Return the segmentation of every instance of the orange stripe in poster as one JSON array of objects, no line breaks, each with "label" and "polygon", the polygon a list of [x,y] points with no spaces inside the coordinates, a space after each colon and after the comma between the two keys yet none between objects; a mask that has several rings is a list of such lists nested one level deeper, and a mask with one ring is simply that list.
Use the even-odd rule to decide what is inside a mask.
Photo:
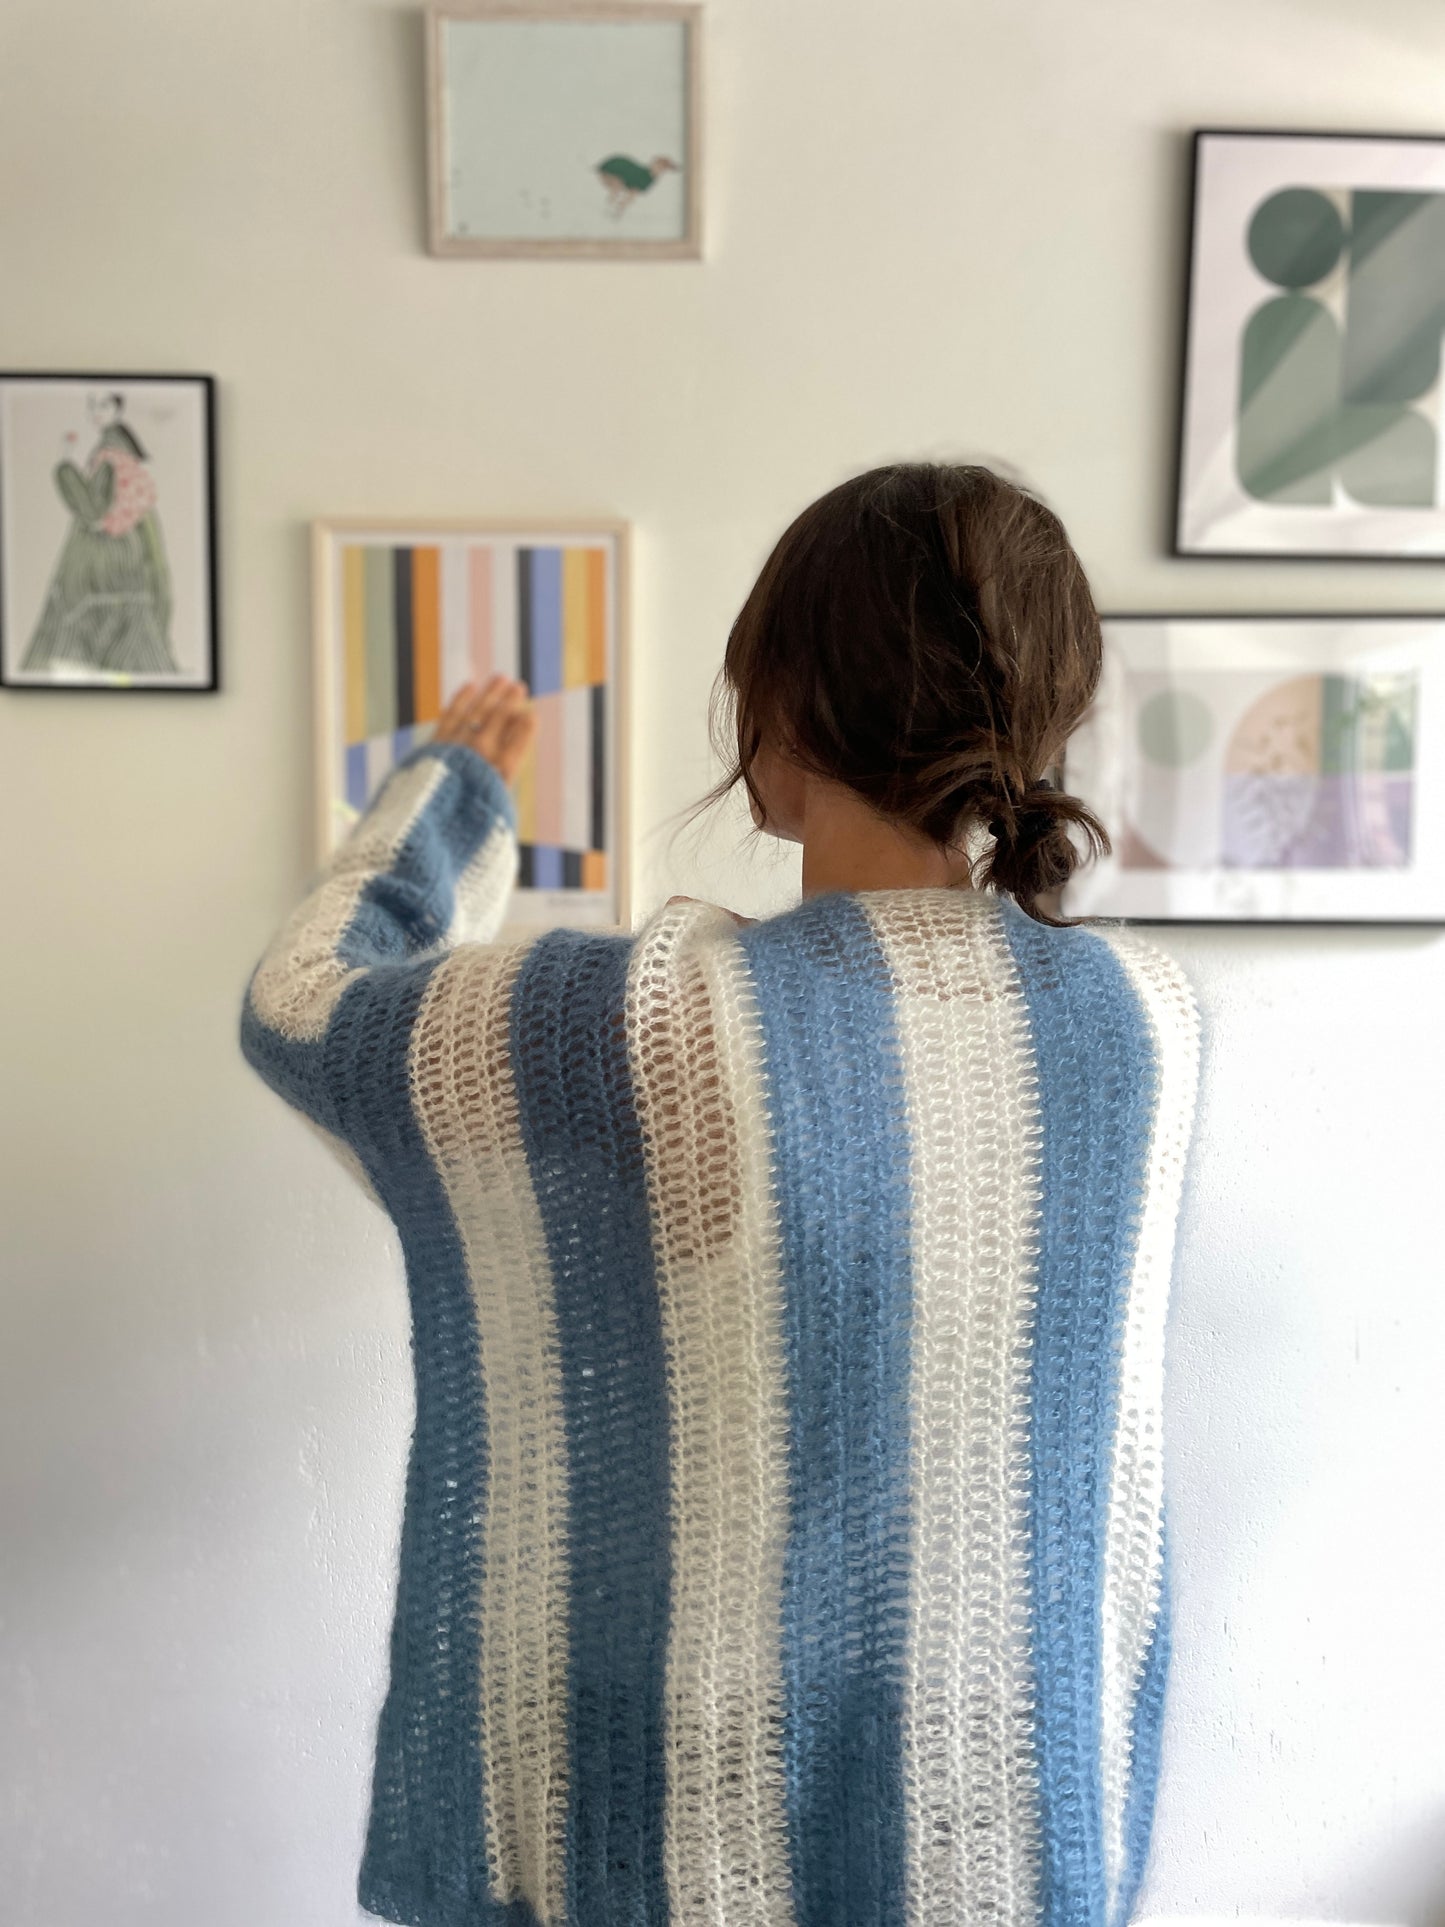
[{"label": "orange stripe in poster", "polygon": [[349,743],[362,742],[367,736],[366,719],[365,569],[363,549],[355,544],[342,547],[342,611],[344,647],[345,740]]},{"label": "orange stripe in poster", "polygon": [[414,720],[418,725],[435,721],[440,712],[441,652],[440,629],[440,550],[418,547],[412,554]]},{"label": "orange stripe in poster", "polygon": [[605,891],[607,887],[607,859],[605,853],[596,851],[587,851],[582,854],[581,865],[581,885],[584,890],[593,891]]},{"label": "orange stripe in poster", "polygon": [[589,684],[603,684],[607,679],[607,552],[599,547],[585,550],[587,573],[587,667],[584,681]]}]

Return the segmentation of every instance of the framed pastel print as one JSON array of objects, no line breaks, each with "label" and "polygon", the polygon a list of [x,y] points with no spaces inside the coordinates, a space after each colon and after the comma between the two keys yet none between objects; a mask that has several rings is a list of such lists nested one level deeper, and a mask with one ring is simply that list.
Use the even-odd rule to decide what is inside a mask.
[{"label": "framed pastel print", "polygon": [[1445,329],[1445,138],[1208,131],[1196,135],[1175,551],[1187,555],[1415,558],[1445,557],[1445,415],[1442,411],[1441,342]]},{"label": "framed pastel print", "polygon": [[501,670],[528,683],[539,719],[533,744],[514,783],[521,862],[507,927],[625,927],[629,914],[626,656],[628,529],[618,522],[508,524],[345,520],[313,525],[319,854],[324,857],[343,838],[394,763],[427,738],[442,708],[461,684]]},{"label": "framed pastel print", "polygon": [[8,689],[209,692],[218,688],[217,592],[215,527],[214,382],[210,376],[27,372],[0,374],[0,684]]},{"label": "framed pastel print", "polygon": [[1063,893],[1069,915],[1184,921],[1445,923],[1445,616],[1406,616],[1130,616],[1105,619],[1105,667],[1096,701],[1066,748],[1065,786],[1091,804],[1111,835],[1113,854],[1077,874]]},{"label": "framed pastel print", "polygon": [[700,7],[618,0],[611,4],[532,4],[527,0],[441,0],[428,13],[430,236],[433,253],[463,256],[697,258],[701,252]]}]

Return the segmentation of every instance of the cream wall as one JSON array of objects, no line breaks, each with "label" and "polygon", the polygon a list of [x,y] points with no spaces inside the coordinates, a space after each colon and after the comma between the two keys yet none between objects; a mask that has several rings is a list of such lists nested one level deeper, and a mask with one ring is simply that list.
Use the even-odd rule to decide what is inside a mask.
[{"label": "cream wall", "polygon": [[[353,1885],[383,1657],[410,1395],[398,1253],[388,1226],[238,1060],[233,1028],[245,972],[303,882],[310,787],[306,520],[324,514],[623,514],[637,523],[637,785],[643,904],[676,887],[755,909],[785,901],[794,871],[739,857],[737,817],[696,846],[657,828],[707,783],[703,707],[726,627],[773,532],[812,492],[881,457],[965,453],[1014,461],[1058,504],[1112,607],[1417,609],[1445,604],[1438,569],[1179,564],[1165,559],[1187,129],[1196,123],[1423,130],[1445,122],[1445,14],[1417,0],[710,0],[706,265],[468,264],[422,252],[421,24],[412,8],[360,0],[7,0],[0,18],[0,366],[211,370],[220,377],[223,693],[178,699],[1,694],[4,1341],[0,1356],[0,1916],[17,1927],[321,1927],[354,1919]],[[1427,933],[1220,931],[1169,936],[1198,981],[1211,1033],[1200,1151],[1185,1214],[1173,1330],[1173,1439],[1180,1639],[1150,1910],[1445,1921],[1445,1661],[1442,1657],[1440,1107],[1445,1071],[1441,939]]]}]

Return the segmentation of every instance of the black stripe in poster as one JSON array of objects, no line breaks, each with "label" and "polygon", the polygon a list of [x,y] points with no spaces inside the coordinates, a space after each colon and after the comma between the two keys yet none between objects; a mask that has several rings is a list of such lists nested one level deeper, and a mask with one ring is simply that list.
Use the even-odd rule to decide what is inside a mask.
[{"label": "black stripe in poster", "polygon": [[595,684],[590,689],[590,769],[591,781],[589,845],[593,850],[601,851],[606,848],[607,825],[606,820],[606,748],[605,733],[607,692],[605,685]]},{"label": "black stripe in poster", "polygon": [[398,548],[394,552],[394,592],[396,691],[396,719],[398,727],[407,727],[415,722],[413,600],[413,556],[411,548]]}]

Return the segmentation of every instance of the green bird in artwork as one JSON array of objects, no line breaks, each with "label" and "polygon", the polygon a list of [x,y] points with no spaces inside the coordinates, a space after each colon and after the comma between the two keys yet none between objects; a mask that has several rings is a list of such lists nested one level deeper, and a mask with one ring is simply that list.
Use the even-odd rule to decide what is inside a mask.
[{"label": "green bird in artwork", "polygon": [[609,210],[618,218],[637,196],[650,189],[664,172],[680,172],[679,164],[665,156],[654,157],[648,166],[629,156],[619,154],[608,157],[595,170],[607,190]]}]

